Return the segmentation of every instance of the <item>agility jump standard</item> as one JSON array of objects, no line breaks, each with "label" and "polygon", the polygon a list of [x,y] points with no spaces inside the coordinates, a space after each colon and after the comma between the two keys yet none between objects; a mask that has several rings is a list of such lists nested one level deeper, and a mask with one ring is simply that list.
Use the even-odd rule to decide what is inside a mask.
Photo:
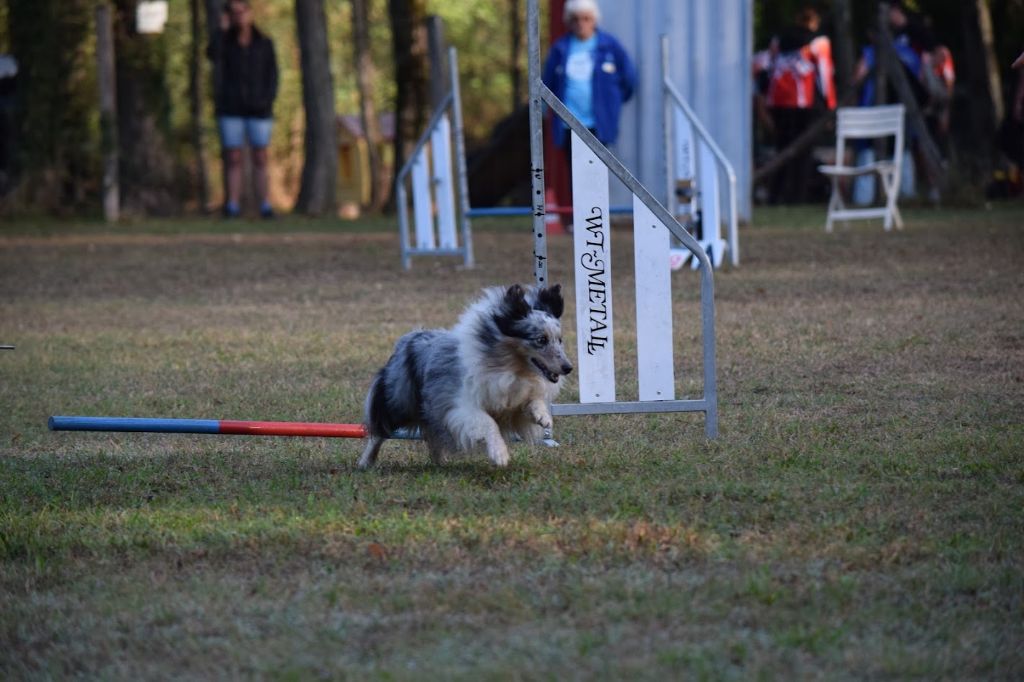
[{"label": "agility jump standard", "polygon": [[[540,63],[539,0],[527,1],[527,32],[530,97],[531,178],[533,203],[534,273],[537,286],[548,286],[548,253],[545,228],[543,118],[545,106],[571,129],[574,261],[576,294],[578,403],[553,404],[551,409],[553,416],[601,414],[704,412],[706,437],[718,437],[718,409],[715,349],[715,314],[712,263],[705,249],[594,135],[542,81]],[[638,401],[618,400],[616,390],[611,239],[609,215],[609,182],[612,174],[633,194],[633,213]],[[672,294],[669,257],[671,237],[675,237],[696,261],[700,276],[700,315],[703,357],[703,395],[698,399],[676,399]]]},{"label": "agility jump standard", "polygon": [[[147,418],[71,416],[50,416],[48,424],[51,431],[86,431],[229,435],[353,438],[359,439],[367,437],[366,429],[360,424],[318,423],[271,421],[253,421]],[[392,436],[398,439],[419,439],[419,433],[401,430]]]}]

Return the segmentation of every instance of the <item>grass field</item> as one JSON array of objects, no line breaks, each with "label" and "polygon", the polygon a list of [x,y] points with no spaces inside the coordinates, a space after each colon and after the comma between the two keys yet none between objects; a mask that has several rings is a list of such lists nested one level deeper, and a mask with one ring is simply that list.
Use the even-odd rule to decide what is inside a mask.
[{"label": "grass field", "polygon": [[[557,419],[558,450],[514,446],[510,468],[498,471],[481,458],[434,467],[417,444],[388,443],[374,472],[356,472],[359,441],[47,432],[48,414],[76,414],[356,422],[369,379],[400,334],[418,326],[448,326],[480,286],[532,278],[529,227],[516,222],[480,223],[475,235],[479,268],[463,272],[447,261],[418,260],[409,274],[398,270],[397,239],[387,221],[354,226],[285,220],[268,224],[145,223],[109,230],[97,225],[10,223],[0,227],[0,342],[18,346],[0,354],[0,678],[386,678],[1022,679],[1024,664],[1024,210],[999,206],[991,211],[910,212],[906,231],[889,234],[868,223],[824,235],[822,209],[759,212],[743,236],[743,266],[716,274],[721,437],[708,443],[699,415]],[[675,274],[682,393],[700,392],[696,276]],[[614,236],[622,397],[630,397],[631,262],[628,231]],[[571,284],[569,240],[552,238],[551,278]]]}]

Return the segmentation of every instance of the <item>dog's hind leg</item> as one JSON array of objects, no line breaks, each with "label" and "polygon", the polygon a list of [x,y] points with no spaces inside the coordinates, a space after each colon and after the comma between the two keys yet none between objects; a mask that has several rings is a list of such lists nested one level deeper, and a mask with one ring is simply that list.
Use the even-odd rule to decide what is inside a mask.
[{"label": "dog's hind leg", "polygon": [[362,470],[368,469],[374,465],[377,459],[378,454],[385,439],[377,436],[369,436],[367,444],[358,462],[358,468]]},{"label": "dog's hind leg", "polygon": [[424,431],[423,438],[427,448],[431,462],[435,465],[439,465],[443,463],[444,459],[444,449],[440,441],[436,434]]}]

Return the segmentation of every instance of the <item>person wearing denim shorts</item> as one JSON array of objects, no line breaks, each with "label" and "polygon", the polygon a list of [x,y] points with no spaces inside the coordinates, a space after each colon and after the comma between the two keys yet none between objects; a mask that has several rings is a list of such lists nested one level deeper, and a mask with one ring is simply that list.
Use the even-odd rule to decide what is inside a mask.
[{"label": "person wearing denim shorts", "polygon": [[270,218],[274,214],[268,199],[268,149],[273,127],[273,104],[278,90],[278,72],[273,42],[253,24],[252,9],[248,0],[228,0],[223,7],[219,28],[211,40],[207,52],[213,63],[216,112],[223,153],[225,190],[224,216],[231,218],[239,216],[243,179],[243,148],[248,144],[252,153],[254,183],[261,216]]}]

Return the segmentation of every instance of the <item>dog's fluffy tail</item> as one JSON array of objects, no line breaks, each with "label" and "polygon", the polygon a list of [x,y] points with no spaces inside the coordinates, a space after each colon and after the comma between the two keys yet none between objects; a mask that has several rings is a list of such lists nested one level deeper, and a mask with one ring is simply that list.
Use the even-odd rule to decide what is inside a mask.
[{"label": "dog's fluffy tail", "polygon": [[386,368],[382,368],[374,378],[366,398],[364,409],[364,425],[371,436],[382,438],[390,438],[396,427],[389,417],[390,413],[388,408],[387,387],[384,378]]}]

